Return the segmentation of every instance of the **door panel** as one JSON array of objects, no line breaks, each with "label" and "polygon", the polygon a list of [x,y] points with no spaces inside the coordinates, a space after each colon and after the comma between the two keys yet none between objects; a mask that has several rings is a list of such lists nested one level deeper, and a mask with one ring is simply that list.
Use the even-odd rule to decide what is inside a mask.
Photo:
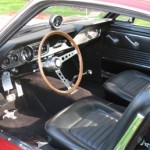
[{"label": "door panel", "polygon": [[[120,72],[121,68],[127,68],[126,69],[126,70],[130,69],[143,70],[143,72],[147,70],[150,70],[150,33],[149,35],[150,30],[148,29],[142,29],[138,27],[130,25],[124,25],[126,26],[120,25],[115,25],[112,25],[106,33],[104,39],[104,43],[102,53],[102,67],[104,71],[109,71],[112,73],[116,73]],[[119,69],[114,69],[114,71],[108,69],[112,66],[114,67],[114,62],[116,68],[118,67]],[[109,62],[109,67],[108,65]]]}]

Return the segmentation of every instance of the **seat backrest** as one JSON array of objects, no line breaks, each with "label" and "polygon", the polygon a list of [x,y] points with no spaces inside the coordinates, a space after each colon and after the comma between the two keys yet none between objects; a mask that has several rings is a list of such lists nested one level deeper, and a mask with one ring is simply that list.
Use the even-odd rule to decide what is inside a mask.
[{"label": "seat backrest", "polygon": [[150,85],[148,85],[143,89],[139,92],[139,93],[129,105],[116,125],[116,126],[107,140],[104,144],[102,149],[109,150],[113,150],[116,146],[120,140],[124,135],[137,115],[137,114],[141,114],[145,118],[150,112]]}]

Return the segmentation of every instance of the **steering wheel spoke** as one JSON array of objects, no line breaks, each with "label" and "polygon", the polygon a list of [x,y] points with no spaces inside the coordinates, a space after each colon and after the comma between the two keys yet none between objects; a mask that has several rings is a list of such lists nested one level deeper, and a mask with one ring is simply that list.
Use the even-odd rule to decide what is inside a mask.
[{"label": "steering wheel spoke", "polygon": [[76,49],[63,55],[59,57],[61,59],[62,63],[68,60],[77,54],[77,50]]},{"label": "steering wheel spoke", "polygon": [[65,77],[61,71],[62,70],[56,70],[55,72],[60,79],[68,89],[71,89],[71,87],[70,83]]}]

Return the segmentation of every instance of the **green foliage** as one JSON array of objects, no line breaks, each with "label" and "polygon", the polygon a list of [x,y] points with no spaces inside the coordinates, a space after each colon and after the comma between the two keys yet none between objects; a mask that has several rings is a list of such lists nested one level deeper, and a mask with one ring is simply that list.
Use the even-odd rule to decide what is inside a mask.
[{"label": "green foliage", "polygon": [[[77,9],[69,7],[61,6],[63,7],[59,6],[56,6],[45,10],[43,13],[50,14],[59,14],[63,16],[71,16],[78,15],[82,16],[80,15],[86,16],[84,15],[89,15],[90,11],[86,11],[86,9],[81,9],[79,8]],[[29,0],[0,0],[0,14],[10,14],[14,12],[18,12],[28,1]],[[141,19],[136,19],[134,24],[137,25],[143,26],[147,26],[150,27],[150,23],[149,21],[139,20]],[[123,16],[122,15],[118,17],[117,20],[124,21],[128,21],[129,17]],[[101,18],[106,14],[102,12],[98,17]]]},{"label": "green foliage", "polygon": [[[150,22],[145,20],[135,18],[135,20],[133,24],[134,25],[146,27],[150,27]],[[128,21],[130,17],[121,15],[117,17],[116,20],[125,22],[129,22]]]},{"label": "green foliage", "polygon": [[150,27],[150,22],[148,21],[143,20],[139,19],[135,19],[134,25],[142,26],[149,27]]},{"label": "green foliage", "polygon": [[65,16],[80,15],[86,15],[86,9],[74,9],[69,7],[61,6],[63,7],[59,6],[54,6],[56,7],[49,8],[44,11],[44,13],[49,14],[62,14],[60,15]]},{"label": "green foliage", "polygon": [[24,0],[0,0],[0,14],[6,14],[18,11],[19,10],[28,2]]}]

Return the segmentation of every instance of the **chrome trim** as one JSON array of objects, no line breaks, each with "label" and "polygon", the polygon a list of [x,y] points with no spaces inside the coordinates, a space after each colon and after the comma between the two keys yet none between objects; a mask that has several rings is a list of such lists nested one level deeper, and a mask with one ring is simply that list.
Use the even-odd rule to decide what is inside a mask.
[{"label": "chrome trim", "polygon": [[135,41],[135,42],[130,39],[126,34],[125,37],[130,44],[135,47],[139,47],[139,43]]},{"label": "chrome trim", "polygon": [[77,50],[76,49],[63,55],[59,57],[62,63],[66,61],[71,58],[77,54]]},{"label": "chrome trim", "polygon": [[65,77],[61,71],[60,69],[56,70],[55,72],[57,75],[68,89],[71,89],[70,83]]},{"label": "chrome trim", "polygon": [[46,68],[51,71],[52,71],[56,70],[61,69],[62,65],[62,62],[60,58],[58,57],[51,57],[46,60],[47,61],[42,62],[44,68]]},{"label": "chrome trim", "polygon": [[[52,15],[54,16],[50,17],[49,22],[50,26],[54,29],[59,29],[63,21],[63,20],[62,16],[58,15]],[[58,27],[57,25],[56,27],[55,22],[55,18],[56,20],[58,16],[59,17],[61,18],[61,21]]]},{"label": "chrome trim", "polygon": [[126,148],[128,144],[131,140],[137,130],[142,123],[144,119],[145,118],[142,114],[138,113],[128,128],[121,139],[118,143],[114,149],[115,150],[122,150],[126,149]]},{"label": "chrome trim", "polygon": [[[4,63],[1,65],[2,69],[13,69],[14,68],[22,65],[26,63],[25,62],[22,57],[21,54],[22,49],[20,47],[19,49],[13,50],[9,53],[7,57],[10,59],[10,64],[6,65]],[[18,57],[18,61],[14,61],[10,58],[14,55],[17,55]]]},{"label": "chrome trim", "polygon": [[[28,45],[24,47],[23,48],[21,51],[21,55],[22,59],[26,62],[28,62],[32,61],[32,60],[34,56],[33,51],[33,47],[30,45]],[[25,56],[24,52],[27,52],[27,49],[30,49],[31,55],[32,53],[31,60],[27,60],[26,56]]]},{"label": "chrome trim", "polygon": [[114,44],[115,42],[115,44],[119,42],[119,39],[115,38],[110,35],[105,36],[110,39]]},{"label": "chrome trim", "polygon": [[[9,53],[7,57],[9,58],[11,63],[8,65],[3,64],[0,66],[4,69],[11,69],[22,65],[26,63],[30,63],[31,62],[36,61],[38,56],[34,54],[34,52],[33,47],[36,46],[37,46],[36,52],[37,51],[38,53],[38,50],[40,42],[35,42],[37,43],[33,43],[23,47],[19,48],[15,50],[13,50]],[[25,55],[24,57],[23,52],[24,48],[26,48],[29,47],[32,49],[33,56],[32,60],[26,60]],[[46,44],[47,48],[47,51],[43,52],[42,53],[41,59],[42,58],[50,55],[52,54],[49,54],[50,49],[48,48],[50,48],[49,44]],[[10,58],[14,55],[17,55],[18,57],[18,61],[14,61]]]}]

